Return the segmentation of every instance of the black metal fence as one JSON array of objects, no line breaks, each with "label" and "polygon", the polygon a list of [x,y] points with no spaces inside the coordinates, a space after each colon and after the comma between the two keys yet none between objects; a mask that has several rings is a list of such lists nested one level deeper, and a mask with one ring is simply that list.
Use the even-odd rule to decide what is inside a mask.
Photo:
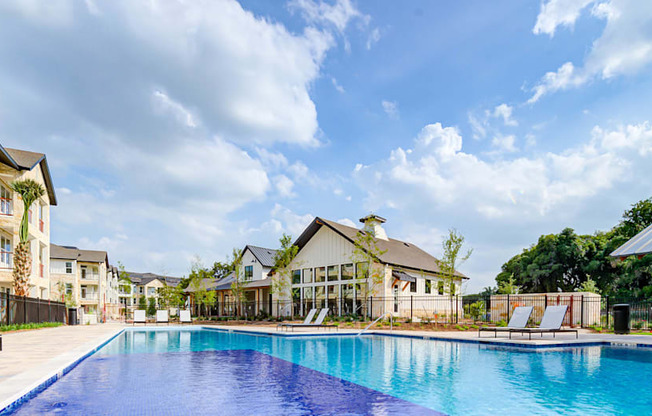
[{"label": "black metal fence", "polygon": [[22,297],[0,292],[0,325],[7,325],[32,323],[55,322],[65,323],[67,318],[66,313],[67,309],[64,303],[28,297]]},{"label": "black metal fence", "polygon": [[418,322],[468,324],[473,323],[495,323],[508,322],[515,307],[522,306],[533,306],[533,311],[530,320],[531,325],[539,325],[547,306],[558,305],[567,305],[568,309],[563,326],[580,327],[610,327],[613,323],[613,305],[627,303],[631,308],[631,328],[636,329],[652,329],[652,300],[613,298],[584,293],[576,294],[533,294],[511,295],[475,296],[411,296],[321,299],[286,301],[241,301],[217,302],[212,305],[193,305],[193,315],[208,317],[238,317],[247,319],[273,317],[304,317],[311,308],[329,308],[330,317],[351,316],[363,319],[373,319],[389,312],[396,318]]}]

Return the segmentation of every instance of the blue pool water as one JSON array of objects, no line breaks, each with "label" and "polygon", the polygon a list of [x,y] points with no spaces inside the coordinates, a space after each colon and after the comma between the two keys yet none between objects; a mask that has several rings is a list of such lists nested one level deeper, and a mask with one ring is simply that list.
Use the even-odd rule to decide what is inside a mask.
[{"label": "blue pool water", "polygon": [[269,415],[344,414],[413,415],[560,414],[648,414],[652,412],[652,351],[625,348],[589,347],[544,352],[507,350],[475,344],[392,337],[370,336],[357,337],[343,336],[301,337],[261,336],[191,328],[187,329],[127,330],[38,395],[16,409],[13,414],[102,415],[124,414],[141,415],[217,414],[222,415]]}]

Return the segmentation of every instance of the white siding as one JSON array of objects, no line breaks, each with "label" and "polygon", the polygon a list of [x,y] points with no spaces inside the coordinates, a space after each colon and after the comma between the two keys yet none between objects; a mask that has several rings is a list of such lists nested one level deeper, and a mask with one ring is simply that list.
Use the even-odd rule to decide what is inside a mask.
[{"label": "white siding", "polygon": [[72,270],[71,276],[74,276],[76,272],[76,262],[71,260],[65,260],[51,259],[50,264],[50,272],[54,274],[66,274],[66,268],[65,266],[66,262],[72,262],[73,269]]},{"label": "white siding", "polygon": [[322,226],[295,257],[293,268],[309,268],[343,264],[344,263],[350,263],[353,255],[353,244],[327,227]]}]

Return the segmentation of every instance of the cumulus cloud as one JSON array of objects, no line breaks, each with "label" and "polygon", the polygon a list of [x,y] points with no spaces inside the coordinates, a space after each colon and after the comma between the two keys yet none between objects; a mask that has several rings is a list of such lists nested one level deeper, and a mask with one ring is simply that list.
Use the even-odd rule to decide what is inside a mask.
[{"label": "cumulus cloud", "polygon": [[396,120],[399,116],[398,106],[397,102],[394,101],[382,100],[381,104],[384,112],[391,118]]},{"label": "cumulus cloud", "polygon": [[648,66],[652,59],[652,3],[632,0],[611,0],[607,1],[587,0],[562,1],[551,0],[543,4],[533,30],[534,34],[547,34],[552,37],[559,26],[572,27],[582,11],[592,4],[591,17],[607,20],[605,27],[599,38],[594,41],[582,65],[578,67],[571,62],[566,62],[555,71],[547,72],[533,88],[533,94],[527,102],[534,103],[543,96],[557,91],[581,86],[596,78],[605,80],[618,76],[635,74]]},{"label": "cumulus cloud", "polygon": [[500,152],[512,153],[518,150],[515,145],[515,141],[516,139],[514,135],[509,135],[505,136],[501,135],[497,135],[492,140],[492,145]]},{"label": "cumulus cloud", "polygon": [[488,218],[535,218],[544,216],[554,210],[593,196],[602,191],[612,188],[634,168],[639,176],[649,174],[652,139],[652,129],[648,123],[633,125],[614,130],[593,129],[591,138],[582,145],[559,153],[550,152],[538,157],[520,157],[509,160],[486,161],[476,156],[462,151],[462,137],[457,129],[436,123],[426,126],[417,136],[412,147],[407,149],[400,147],[392,151],[388,158],[368,166],[358,165],[353,174],[366,193],[366,209],[377,210],[386,207],[401,209],[420,207],[421,215],[438,213],[443,209],[479,215]]}]

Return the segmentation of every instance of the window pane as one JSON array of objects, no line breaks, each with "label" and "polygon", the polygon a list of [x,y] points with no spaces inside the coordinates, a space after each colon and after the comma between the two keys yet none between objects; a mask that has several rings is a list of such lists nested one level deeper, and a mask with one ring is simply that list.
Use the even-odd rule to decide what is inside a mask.
[{"label": "window pane", "polygon": [[338,274],[337,266],[328,266],[328,281],[337,281],[339,277]]},{"label": "window pane", "polygon": [[312,269],[308,269],[303,269],[303,283],[312,283]]},{"label": "window pane", "polygon": [[426,294],[430,294],[431,292],[432,281],[427,279],[425,281],[425,292]]},{"label": "window pane", "polygon": [[356,279],[367,279],[368,277],[368,263],[356,263]]},{"label": "window pane", "polygon": [[438,293],[439,295],[443,295],[444,293],[444,283],[443,281],[439,281],[438,284]]},{"label": "window pane", "polygon": [[345,264],[341,266],[341,279],[344,280],[349,280],[353,279],[353,264]]},{"label": "window pane", "polygon": [[301,270],[293,270],[292,273],[292,284],[300,284],[301,282]]},{"label": "window pane", "polygon": [[416,293],[417,289],[417,285],[416,281],[414,282],[410,282],[410,292],[415,293]]},{"label": "window pane", "polygon": [[320,267],[315,269],[315,282],[324,282],[325,280],[325,267]]}]

